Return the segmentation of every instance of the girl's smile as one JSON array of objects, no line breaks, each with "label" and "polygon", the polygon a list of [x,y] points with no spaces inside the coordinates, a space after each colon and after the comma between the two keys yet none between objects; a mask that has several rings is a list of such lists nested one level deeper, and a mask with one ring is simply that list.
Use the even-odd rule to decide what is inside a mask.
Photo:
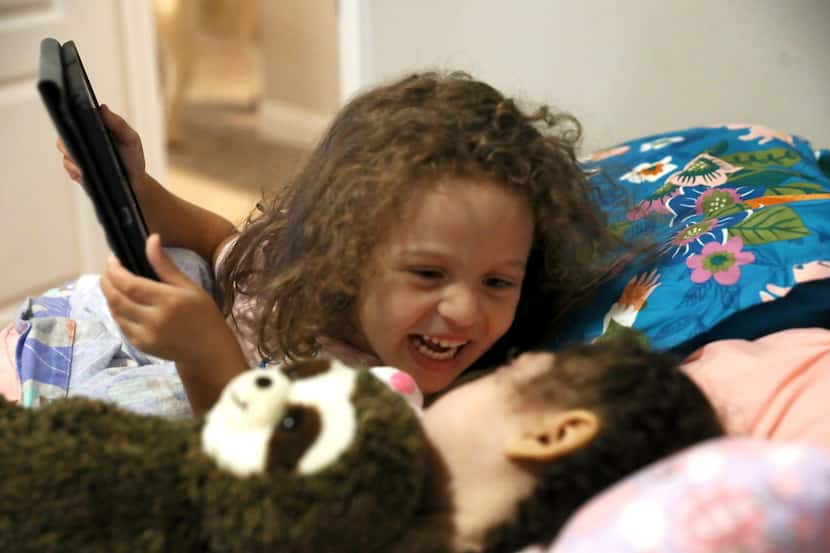
[{"label": "girl's smile", "polygon": [[466,345],[470,343],[470,340],[462,340],[442,339],[430,336],[414,334],[410,336],[410,353],[414,359],[416,359],[421,367],[428,371],[443,371],[451,369],[453,367],[455,359]]},{"label": "girl's smile", "polygon": [[452,359],[469,340],[458,340],[444,339],[423,335],[413,335],[411,338],[416,349],[422,354],[432,359],[441,360]]},{"label": "girl's smile", "polygon": [[385,230],[383,239],[375,248],[357,301],[357,315],[362,334],[356,345],[376,354],[384,364],[394,366],[409,373],[426,394],[443,389],[485,352],[507,331],[513,321],[533,236],[533,213],[524,198],[500,185],[471,179],[446,179],[413,195],[405,206],[401,218]]}]

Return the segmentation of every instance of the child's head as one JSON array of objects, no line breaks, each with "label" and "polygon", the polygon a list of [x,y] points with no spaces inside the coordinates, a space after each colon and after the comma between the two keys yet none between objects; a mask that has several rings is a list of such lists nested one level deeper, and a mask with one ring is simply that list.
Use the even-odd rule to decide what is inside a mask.
[{"label": "child's head", "polygon": [[[441,389],[486,352],[486,365],[502,359],[508,347],[535,347],[565,309],[594,286],[600,273],[594,263],[616,243],[591,199],[586,180],[575,159],[574,147],[581,130],[574,118],[542,109],[529,114],[489,85],[462,74],[425,73],[367,91],[344,107],[297,177],[263,206],[263,213],[245,228],[219,274],[229,310],[235,290],[256,297],[261,308],[258,342],[261,353],[273,358],[307,356],[319,349],[321,336],[344,340],[377,354],[383,363],[410,371],[427,393]],[[427,230],[441,228],[431,222],[440,221],[476,229],[478,245],[462,276],[468,286],[476,270],[477,301],[509,297],[492,321],[472,314],[474,331],[452,320],[441,321],[437,299],[429,309],[420,303],[411,313],[388,311],[388,305],[371,304],[376,287],[383,287],[390,252],[411,238],[413,224],[423,221]],[[437,280],[449,285],[456,277],[455,268],[436,261],[435,256],[412,263],[408,269],[413,286],[431,287]],[[440,252],[452,262],[463,255],[467,247],[461,243],[451,251]],[[480,214],[472,212],[478,199],[488,205]],[[473,305],[470,309],[486,314],[488,306]],[[492,251],[480,257],[486,243],[492,243]]]},{"label": "child's head", "polygon": [[616,481],[657,460],[697,442],[722,435],[722,427],[713,408],[698,387],[678,367],[671,356],[647,351],[635,344],[618,340],[569,348],[557,354],[543,353],[525,354],[494,373],[448,392],[425,411],[424,426],[448,473],[451,506],[460,544],[475,546],[487,542],[487,551],[515,551],[528,544],[550,540],[581,504]]},{"label": "child's head", "polygon": [[[400,212],[400,219],[389,226],[371,257],[355,303],[359,331],[350,340],[362,349],[374,352],[383,362],[410,373],[424,393],[434,393],[447,387],[464,370],[491,348],[513,323],[533,237],[532,211],[524,200],[500,185],[482,180],[446,177],[429,188],[418,192]],[[500,227],[497,232],[481,231],[495,224]]]}]

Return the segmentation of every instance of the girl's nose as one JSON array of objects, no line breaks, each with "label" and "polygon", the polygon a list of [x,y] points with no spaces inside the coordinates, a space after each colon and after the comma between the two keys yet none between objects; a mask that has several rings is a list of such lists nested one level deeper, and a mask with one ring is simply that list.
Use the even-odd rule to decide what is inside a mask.
[{"label": "girl's nose", "polygon": [[474,325],[478,320],[481,314],[481,309],[480,300],[474,291],[468,287],[463,285],[455,285],[447,288],[438,306],[438,311],[440,315],[454,324],[461,327],[469,327]]}]

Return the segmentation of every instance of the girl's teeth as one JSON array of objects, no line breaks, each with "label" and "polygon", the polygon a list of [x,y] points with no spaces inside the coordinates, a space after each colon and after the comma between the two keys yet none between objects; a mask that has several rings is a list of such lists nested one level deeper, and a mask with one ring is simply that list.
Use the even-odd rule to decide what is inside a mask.
[{"label": "girl's teeth", "polygon": [[453,358],[461,347],[467,343],[467,341],[451,341],[434,339],[424,335],[416,335],[414,343],[419,352],[430,358],[438,360],[445,360]]},{"label": "girl's teeth", "polygon": [[420,341],[416,341],[415,344],[419,352],[428,357],[432,359],[441,360],[446,360],[451,359],[455,354],[458,348],[453,348],[448,350],[444,352],[438,352],[430,348]]},{"label": "girl's teeth", "polygon": [[429,336],[423,335],[419,337],[421,337],[425,342],[434,345],[444,348],[451,348],[458,347],[462,345],[466,344],[467,341],[449,340],[445,340],[433,338]]}]

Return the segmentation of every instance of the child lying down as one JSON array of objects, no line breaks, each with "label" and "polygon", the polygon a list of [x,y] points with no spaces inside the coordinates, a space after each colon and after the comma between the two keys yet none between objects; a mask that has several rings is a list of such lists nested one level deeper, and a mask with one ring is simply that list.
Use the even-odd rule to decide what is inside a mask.
[{"label": "child lying down", "polygon": [[354,370],[334,360],[317,359],[283,367],[251,370],[233,379],[206,417],[190,422],[136,414],[96,400],[69,397],[30,411],[0,399],[0,513],[0,551],[234,551],[397,552],[514,551],[528,544],[549,541],[582,503],[617,480],[677,450],[723,433],[717,416],[702,392],[669,358],[620,340],[573,347],[558,354],[529,353],[481,378],[449,391],[421,414],[367,370]]}]

